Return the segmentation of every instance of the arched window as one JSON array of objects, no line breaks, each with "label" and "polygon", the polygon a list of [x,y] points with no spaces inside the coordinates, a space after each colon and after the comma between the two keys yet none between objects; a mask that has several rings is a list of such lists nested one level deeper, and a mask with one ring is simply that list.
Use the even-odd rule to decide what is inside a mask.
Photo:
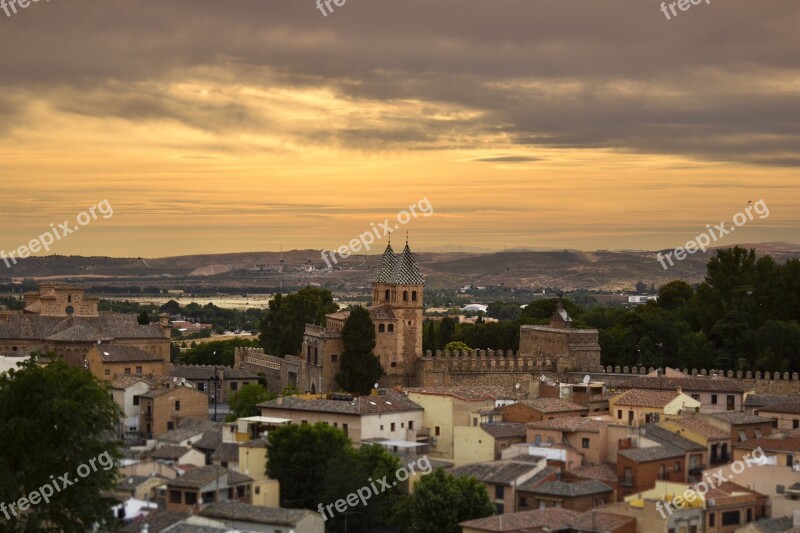
[{"label": "arched window", "polygon": [[381,333],[385,332],[385,325],[383,324],[379,324],[378,329],[379,333]]},{"label": "arched window", "polygon": [[391,290],[387,289],[385,291],[385,300],[388,301],[389,301],[390,297],[390,291]]},{"label": "arched window", "polygon": [[408,301],[408,291],[404,291],[403,294],[403,301]]},{"label": "arched window", "polygon": [[388,327],[388,332],[391,333],[394,331],[394,327],[393,324],[389,324]]},{"label": "arched window", "polygon": [[417,291],[412,291],[412,301],[417,301]]}]

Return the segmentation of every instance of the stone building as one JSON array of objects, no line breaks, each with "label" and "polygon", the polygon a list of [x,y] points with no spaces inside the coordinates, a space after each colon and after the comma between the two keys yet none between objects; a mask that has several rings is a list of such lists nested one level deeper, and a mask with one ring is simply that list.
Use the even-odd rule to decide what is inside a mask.
[{"label": "stone building", "polygon": [[[386,247],[376,278],[372,283],[372,303],[367,308],[376,331],[376,346],[374,352],[379,358],[386,374],[382,380],[382,385],[414,385],[416,362],[422,355],[422,341],[424,281],[407,242],[401,254],[395,254],[390,244]],[[301,356],[310,367],[317,367],[318,382],[312,380],[307,390],[311,392],[323,392],[337,389],[334,378],[340,366],[340,359],[343,349],[341,332],[350,312],[345,310],[326,315],[326,326],[307,325],[304,334]]]},{"label": "stone building", "polygon": [[577,370],[586,371],[595,371],[601,367],[601,349],[599,343],[599,332],[595,329],[580,329],[572,327],[572,320],[559,301],[556,310],[551,317],[549,326],[529,325],[521,325],[519,352],[521,356],[535,356],[555,364],[556,370],[561,371]]},{"label": "stone building", "polygon": [[100,314],[97,307],[98,299],[86,296],[82,287],[60,283],[47,283],[40,285],[40,291],[25,293],[25,307],[23,311],[0,311],[0,354],[17,355],[34,352],[52,352],[72,365],[85,365],[91,347],[107,345],[123,345],[140,349],[168,361],[170,353],[170,328],[167,315],[160,315],[158,325],[139,325],[136,314],[120,314],[116,313]]}]

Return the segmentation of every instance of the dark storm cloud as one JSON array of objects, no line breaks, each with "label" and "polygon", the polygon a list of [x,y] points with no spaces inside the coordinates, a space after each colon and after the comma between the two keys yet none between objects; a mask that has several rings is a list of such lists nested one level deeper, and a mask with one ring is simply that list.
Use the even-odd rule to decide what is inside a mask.
[{"label": "dark storm cloud", "polygon": [[[72,0],[33,4],[15,16],[0,20],[0,89],[6,94],[28,93],[47,99],[57,110],[140,121],[169,118],[201,130],[217,132],[238,129],[267,130],[272,127],[243,102],[196,108],[164,88],[197,71],[218,83],[303,89],[325,87],[352,105],[402,100],[474,111],[475,115],[441,123],[426,116],[333,128],[328,132],[308,131],[307,142],[338,142],[376,149],[389,145],[415,149],[466,148],[479,146],[478,137],[505,134],[510,142],[533,147],[599,147],[635,152],[682,155],[704,160],[738,161],[760,165],[793,165],[799,160],[800,112],[796,87],[800,48],[795,29],[800,25],[800,2],[737,0],[703,2],[667,22],[653,0],[604,1],[600,0],[511,1],[495,0],[351,0],[323,18],[312,0],[138,1],[103,2]],[[18,125],[23,107],[8,114]],[[0,97],[0,110],[9,108],[9,96]]]}]

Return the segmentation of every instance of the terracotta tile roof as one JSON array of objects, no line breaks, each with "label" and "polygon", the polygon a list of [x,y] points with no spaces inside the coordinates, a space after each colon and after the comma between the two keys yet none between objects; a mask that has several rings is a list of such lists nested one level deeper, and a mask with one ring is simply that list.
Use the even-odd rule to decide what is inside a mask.
[{"label": "terracotta tile roof", "polygon": [[663,408],[679,396],[678,391],[643,389],[632,389],[623,392],[612,397],[611,401],[619,405]]},{"label": "terracotta tile roof", "polygon": [[137,520],[119,530],[123,533],[140,533],[142,529],[142,525],[147,524],[149,533],[160,533],[167,528],[184,520],[191,515],[187,512],[183,512],[158,510],[153,513],[139,520]]},{"label": "terracotta tile roof", "polygon": [[663,427],[653,424],[646,424],[641,427],[644,431],[644,437],[648,439],[653,440],[661,444],[669,446],[688,452],[699,452],[706,451],[707,448]]},{"label": "terracotta tile roof", "polygon": [[308,515],[317,514],[312,511],[303,509],[291,509],[261,506],[253,505],[236,501],[210,503],[202,509],[199,514],[205,517],[271,525],[295,526]]},{"label": "terracotta tile roof", "polygon": [[490,399],[512,399],[516,398],[516,392],[511,387],[468,387],[464,386],[442,387],[408,387],[403,390],[411,393],[450,396],[469,401],[476,401]]},{"label": "terracotta tile roof", "polygon": [[570,473],[578,477],[586,479],[596,479],[616,482],[618,478],[616,471],[616,465],[612,463],[604,463],[600,465],[591,465],[578,467],[570,471]]},{"label": "terracotta tile roof", "polygon": [[792,396],[786,395],[762,395],[754,394],[748,396],[744,403],[744,407],[762,407],[777,404],[800,402],[800,396],[796,395]]},{"label": "terracotta tile roof", "polygon": [[592,479],[593,480],[576,481],[572,482],[558,481],[546,481],[534,488],[530,490],[530,492],[555,496],[572,497],[576,497],[609,492],[613,492],[613,488],[598,480]]},{"label": "terracotta tile roof", "polygon": [[528,473],[532,470],[539,468],[540,458],[531,458],[523,457],[524,460],[517,460],[513,459],[469,464],[454,468],[451,473],[458,476],[463,475],[473,476],[485,483],[501,484],[508,485],[519,477]]},{"label": "terracotta tile roof", "polygon": [[[158,438],[159,443],[177,444],[191,438],[201,435],[205,438],[207,436],[213,437],[213,435],[218,435],[221,442],[221,431],[222,423],[209,421],[190,419],[185,419],[179,422],[176,428],[168,431]],[[201,438],[192,445],[199,443]]]},{"label": "terracotta tile roof", "polygon": [[758,412],[770,412],[781,413],[800,414],[800,401],[795,403],[774,404],[762,407]]},{"label": "terracotta tile roof", "polygon": [[551,477],[556,477],[561,470],[557,467],[551,466],[547,466],[528,480],[518,486],[516,490],[529,492],[534,491],[536,487],[545,482]]},{"label": "terracotta tile roof", "polygon": [[481,428],[487,433],[495,438],[524,437],[526,436],[526,429],[525,424],[521,423],[501,422],[500,423],[486,424],[481,424]]},{"label": "terracotta tile roof", "polygon": [[392,391],[384,391],[384,394],[373,396],[350,397],[350,400],[315,399],[305,399],[295,396],[283,397],[261,403],[257,406],[264,409],[323,412],[358,415],[362,416],[385,413],[415,411],[424,409],[403,395]]},{"label": "terracotta tile roof", "polygon": [[735,443],[734,447],[742,449],[755,449],[759,447],[764,451],[787,452],[800,452],[800,436],[792,436],[783,438],[764,438],[756,439]]},{"label": "terracotta tile roof", "polygon": [[622,515],[606,512],[597,511],[593,513],[588,510],[576,519],[569,522],[573,530],[580,531],[590,531],[594,533],[605,533],[614,531],[634,521],[634,530],[635,528],[636,517]]},{"label": "terracotta tile roof", "polygon": [[716,419],[735,425],[744,424],[757,424],[770,423],[771,419],[758,416],[742,412],[734,411],[729,411],[725,412],[715,413],[709,415]]},{"label": "terracotta tile roof", "polygon": [[555,412],[578,411],[587,410],[588,408],[584,405],[579,404],[559,398],[537,398],[530,400],[523,400],[517,403],[524,405],[541,412],[550,413]]},{"label": "terracotta tile roof", "polygon": [[618,451],[619,455],[627,458],[639,463],[649,462],[666,459],[684,457],[686,453],[682,450],[669,446],[660,445],[651,447],[641,448],[632,448]]},{"label": "terracotta tile roof", "polygon": [[521,529],[530,528],[545,528],[550,531],[568,529],[570,522],[579,518],[581,513],[561,508],[550,508],[537,510],[512,513],[506,513],[501,515],[471,520],[459,523],[460,527],[489,532],[514,532]]},{"label": "terracotta tile roof", "polygon": [[183,446],[167,445],[163,445],[151,452],[150,457],[154,459],[171,460],[176,461],[190,450],[190,448]]},{"label": "terracotta tile roof", "polygon": [[103,362],[131,362],[154,361],[163,361],[165,358],[159,355],[153,354],[135,346],[119,345],[99,345],[94,348],[98,351]]},{"label": "terracotta tile roof", "polygon": [[600,429],[608,426],[609,422],[594,419],[586,417],[581,417],[572,416],[568,417],[562,417],[534,422],[528,423],[527,427],[534,429],[552,429],[570,432],[583,431],[598,432]]},{"label": "terracotta tile roof", "polygon": [[243,474],[215,465],[210,465],[196,468],[190,470],[180,477],[167,482],[168,486],[191,488],[200,488],[220,478],[227,474],[227,482],[228,486],[235,485],[243,483],[252,482],[252,478]]},{"label": "terracotta tile roof", "polygon": [[705,438],[714,440],[719,439],[730,439],[730,433],[711,425],[696,417],[687,417],[682,419],[676,419],[672,421],[693,432]]},{"label": "terracotta tile roof", "polygon": [[377,306],[372,306],[366,307],[369,312],[371,320],[396,320],[397,318],[391,306],[387,305],[379,305]]},{"label": "terracotta tile roof", "polygon": [[683,378],[651,377],[646,376],[639,376],[623,382],[620,387],[630,388],[664,390],[676,391],[680,386],[685,394],[691,391],[718,392],[745,392],[744,388],[738,381],[720,377],[716,378],[699,376]]},{"label": "terracotta tile roof", "polygon": [[215,461],[228,462],[239,462],[239,443],[222,442],[211,455],[211,459]]},{"label": "terracotta tile roof", "polygon": [[65,333],[66,338],[61,340],[68,340],[74,335],[80,340],[89,333],[98,335],[101,339],[141,338],[164,338],[162,328],[157,325],[139,325],[135,314],[122,314],[115,313],[102,315],[95,317],[81,317],[71,316],[67,317],[45,316],[34,314],[16,314],[9,316],[8,323],[0,325],[0,339],[19,339],[42,340],[51,337],[60,339],[59,334],[76,326],[80,326],[71,333]]}]

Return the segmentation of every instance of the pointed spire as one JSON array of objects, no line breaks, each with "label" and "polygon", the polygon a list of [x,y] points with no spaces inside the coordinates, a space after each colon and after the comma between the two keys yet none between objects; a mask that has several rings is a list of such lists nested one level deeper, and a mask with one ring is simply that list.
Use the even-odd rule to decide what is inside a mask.
[{"label": "pointed spire", "polygon": [[391,243],[389,243],[383,254],[378,273],[377,280],[379,282],[390,282],[390,277],[395,267],[397,260],[396,256],[391,246]]}]

